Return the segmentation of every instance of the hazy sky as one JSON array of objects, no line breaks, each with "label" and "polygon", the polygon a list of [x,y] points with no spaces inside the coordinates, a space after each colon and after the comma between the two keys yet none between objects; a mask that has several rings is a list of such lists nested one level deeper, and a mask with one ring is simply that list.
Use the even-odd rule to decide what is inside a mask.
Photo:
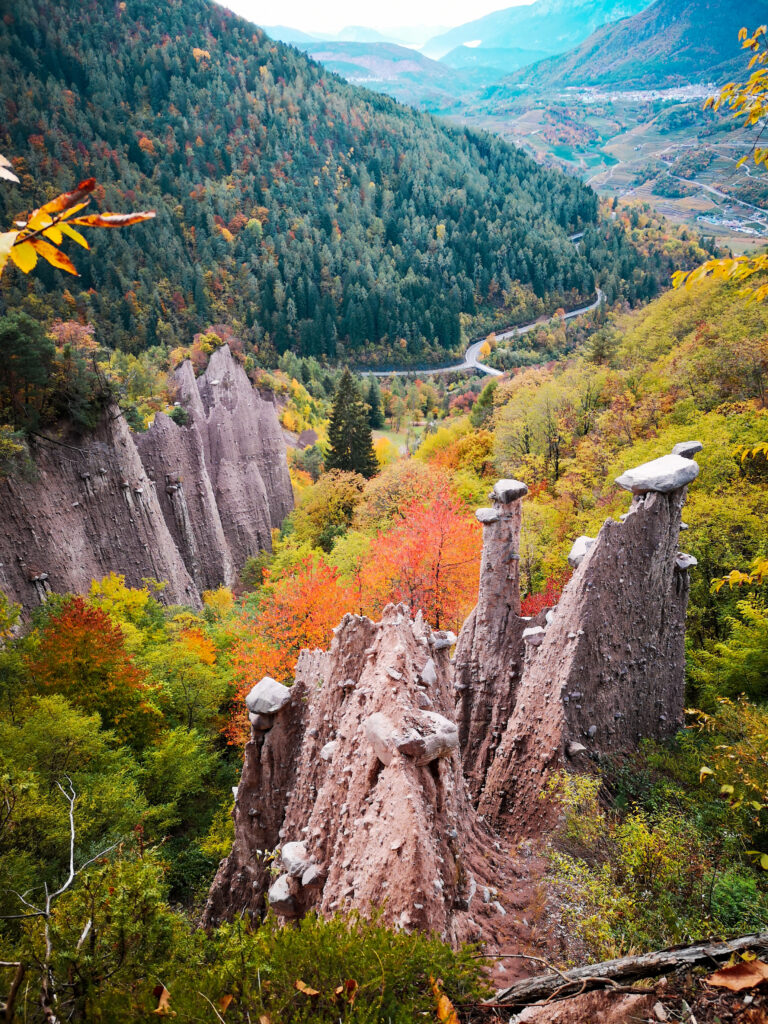
[{"label": "hazy sky", "polygon": [[322,4],[314,0],[219,0],[234,11],[259,25],[283,25],[308,31],[335,32],[348,25],[362,25],[379,29],[400,26],[455,26],[482,16],[492,11],[518,5],[519,0],[408,0],[389,0],[382,4],[361,4],[359,0],[326,0]]}]

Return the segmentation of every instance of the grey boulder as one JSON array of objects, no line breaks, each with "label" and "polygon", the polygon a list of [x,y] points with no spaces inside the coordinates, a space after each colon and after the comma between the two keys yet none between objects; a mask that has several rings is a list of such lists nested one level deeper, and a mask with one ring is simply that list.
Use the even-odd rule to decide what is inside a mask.
[{"label": "grey boulder", "polygon": [[653,491],[667,493],[678,489],[692,482],[699,474],[699,467],[693,460],[676,454],[670,454],[656,459],[624,472],[614,481],[622,488],[636,494],[642,494]]},{"label": "grey boulder", "polygon": [[251,690],[246,697],[246,705],[251,714],[266,715],[274,714],[281,710],[290,699],[291,692],[289,688],[283,685],[271,677],[265,676]]},{"label": "grey boulder", "polygon": [[521,481],[514,479],[500,479],[495,485],[491,493],[491,499],[502,504],[508,504],[524,496],[528,493],[528,488],[526,484]]}]

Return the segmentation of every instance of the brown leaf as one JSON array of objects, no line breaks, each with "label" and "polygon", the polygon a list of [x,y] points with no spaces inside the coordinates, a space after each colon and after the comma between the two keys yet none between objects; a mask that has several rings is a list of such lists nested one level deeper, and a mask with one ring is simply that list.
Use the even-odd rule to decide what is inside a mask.
[{"label": "brown leaf", "polygon": [[726,988],[731,991],[736,992],[755,987],[768,979],[768,964],[759,960],[755,960],[748,962],[743,962],[722,968],[705,979],[709,985]]},{"label": "brown leaf", "polygon": [[354,1003],[359,985],[355,979],[347,979],[343,985],[339,985],[334,991],[334,997],[344,996],[349,1003],[351,1007]]},{"label": "brown leaf", "polygon": [[170,991],[161,984],[154,987],[153,993],[158,1000],[158,1004],[156,1009],[151,1012],[156,1015],[176,1016],[175,1012],[170,1009]]},{"label": "brown leaf", "polygon": [[110,212],[98,214],[93,214],[75,218],[71,223],[83,226],[100,227],[104,228],[121,227],[152,219],[156,216],[155,211],[145,211],[130,213],[114,213]]},{"label": "brown leaf", "polygon": [[89,193],[93,191],[96,183],[94,178],[89,178],[79,183],[77,187],[70,192],[61,194],[42,207],[41,211],[50,214],[60,213],[87,198]]},{"label": "brown leaf", "polygon": [[217,1001],[217,1004],[222,1013],[226,1011],[233,1000],[234,996],[231,994],[226,994]]},{"label": "brown leaf", "polygon": [[259,1020],[259,1024],[272,1024],[271,1019],[266,1015],[260,1015]]},{"label": "brown leaf", "polygon": [[314,989],[308,986],[302,981],[297,979],[295,982],[295,988],[299,991],[309,996],[314,997],[318,996],[320,994],[319,990]]},{"label": "brown leaf", "polygon": [[431,987],[436,1001],[437,1020],[442,1024],[460,1024],[458,1016],[452,1003],[448,998],[441,990],[441,979],[435,980],[434,977],[430,976]]}]

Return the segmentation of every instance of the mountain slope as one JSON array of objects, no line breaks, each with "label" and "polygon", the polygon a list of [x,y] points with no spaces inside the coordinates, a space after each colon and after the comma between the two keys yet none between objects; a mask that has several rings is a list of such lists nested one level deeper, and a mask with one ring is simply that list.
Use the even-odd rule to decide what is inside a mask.
[{"label": "mountain slope", "polygon": [[556,53],[565,51],[579,43],[600,26],[634,14],[646,7],[649,0],[537,0],[532,4],[504,9],[467,23],[429,41],[422,49],[427,56],[440,58],[458,46],[473,43],[479,48],[515,48]]},{"label": "mountain slope", "polygon": [[650,7],[631,17],[601,28],[575,49],[563,56],[541,62],[513,76],[509,81],[544,91],[558,86],[599,85],[627,88],[658,88],[690,83],[721,82],[744,72],[745,60],[737,39],[739,29],[743,26],[753,28],[765,21],[768,9],[764,0],[657,0]]},{"label": "mountain slope", "polygon": [[0,189],[0,223],[91,174],[101,183],[96,203],[103,209],[157,209],[157,221],[94,240],[92,250],[75,254],[81,278],[66,278],[46,267],[29,278],[7,269],[0,283],[0,306],[25,307],[38,316],[78,317],[98,325],[101,342],[135,351],[154,344],[178,345],[211,322],[230,323],[264,360],[289,347],[305,354],[366,357],[388,350],[416,360],[460,344],[460,314],[482,312],[516,281],[554,307],[594,291],[594,270],[567,237],[597,217],[596,196],[581,183],[544,169],[497,139],[444,125],[384,98],[349,86],[295,50],[270,41],[258,28],[203,0],[181,3],[131,0],[124,9],[89,0],[74,7],[41,0],[31,7],[22,0],[9,0],[0,45],[0,91],[7,101],[0,129],[0,151],[13,158],[23,184]]},{"label": "mountain slope", "polygon": [[391,43],[378,43],[334,41],[296,44],[314,59],[352,83],[384,92],[401,102],[428,108],[452,106],[457,96],[473,89],[473,83],[470,78],[439,62],[429,59],[417,51]]}]

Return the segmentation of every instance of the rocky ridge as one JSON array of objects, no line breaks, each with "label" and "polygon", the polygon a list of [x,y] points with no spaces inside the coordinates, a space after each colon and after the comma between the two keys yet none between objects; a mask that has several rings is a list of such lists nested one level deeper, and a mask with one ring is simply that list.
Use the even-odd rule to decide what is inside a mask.
[{"label": "rocky ridge", "polygon": [[182,427],[160,412],[147,433],[133,434],[116,405],[108,406],[97,429],[87,437],[35,438],[31,447],[32,471],[0,481],[0,512],[6,527],[0,536],[0,589],[27,610],[44,600],[49,591],[87,592],[92,580],[113,571],[125,574],[127,584],[139,587],[148,576],[168,583],[160,597],[170,603],[199,604],[202,589],[233,583],[245,558],[270,545],[270,532],[292,508],[293,501],[284,442],[272,396],[257,393],[226,345],[214,352],[205,373],[196,380],[190,363],[185,362],[175,374],[181,403],[188,413],[188,424]]}]

